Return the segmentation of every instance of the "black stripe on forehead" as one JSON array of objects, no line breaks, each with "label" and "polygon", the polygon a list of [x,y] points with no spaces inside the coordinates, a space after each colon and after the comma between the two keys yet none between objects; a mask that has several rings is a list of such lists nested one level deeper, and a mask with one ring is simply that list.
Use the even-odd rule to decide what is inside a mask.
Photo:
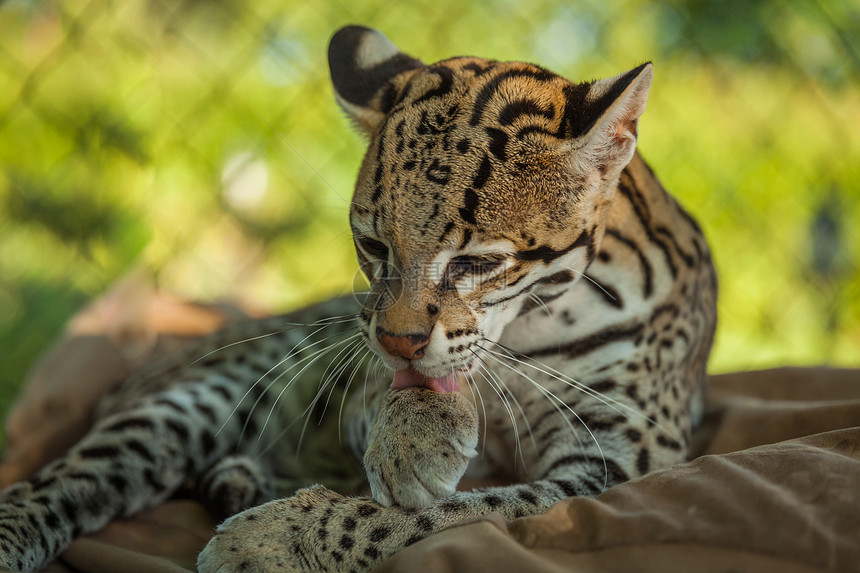
[{"label": "black stripe on forehead", "polygon": [[[479,77],[491,71],[495,68],[498,63],[493,60],[485,60],[483,66],[476,62],[471,62],[466,64],[461,68],[472,72],[475,77]],[[455,60],[461,58],[453,58]]]},{"label": "black stripe on forehead", "polygon": [[489,148],[490,152],[501,161],[504,162],[507,158],[506,146],[509,139],[508,135],[504,131],[487,126],[486,131],[490,139]]},{"label": "black stripe on forehead", "polygon": [[474,189],[468,188],[464,191],[464,206],[459,209],[459,214],[464,221],[472,225],[476,225],[475,213],[478,207],[479,199],[477,194]]},{"label": "black stripe on forehead", "polygon": [[535,66],[529,69],[523,69],[509,70],[498,75],[488,82],[481,90],[476,98],[474,106],[474,110],[470,121],[470,125],[474,126],[478,125],[482,118],[485,109],[503,81],[519,77],[531,77],[543,81],[548,81],[557,76],[551,72]]},{"label": "black stripe on forehead", "polygon": [[555,108],[551,103],[547,109],[543,109],[536,101],[527,98],[523,98],[511,102],[505,105],[499,115],[499,123],[503,126],[512,125],[520,116],[542,116],[549,120],[555,119]]},{"label": "black stripe on forehead", "polygon": [[473,187],[476,189],[480,189],[485,185],[491,174],[492,168],[489,158],[485,152],[482,161],[473,180]]},{"label": "black stripe on forehead", "polygon": [[430,99],[438,97],[442,97],[450,92],[453,85],[453,70],[443,66],[435,65],[426,69],[426,73],[431,73],[437,75],[440,79],[440,85],[430,90],[414,101],[413,104],[417,104]]},{"label": "black stripe on forehead", "polygon": [[453,221],[448,221],[445,226],[441,235],[438,240],[439,243],[442,243],[448,234],[454,229],[455,225]]}]

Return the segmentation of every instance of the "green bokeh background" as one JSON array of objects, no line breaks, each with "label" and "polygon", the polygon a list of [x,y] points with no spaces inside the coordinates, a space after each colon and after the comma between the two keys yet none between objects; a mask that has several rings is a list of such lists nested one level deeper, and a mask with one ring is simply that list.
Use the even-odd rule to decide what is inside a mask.
[{"label": "green bokeh background", "polygon": [[464,54],[534,61],[575,80],[610,76],[652,59],[657,73],[640,131],[640,149],[666,185],[700,221],[712,244],[721,279],[720,326],[710,369],[715,372],[789,364],[860,365],[860,46],[860,4],[855,1],[656,1],[440,0],[408,2],[308,0],[90,0],[42,1],[8,0],[0,5],[0,408],[5,409],[30,364],[76,310],[134,268],[153,273],[160,288],[202,300],[236,299],[260,308],[283,310],[351,289],[356,269],[347,224],[347,203],[364,144],[335,106],[327,78],[326,44],[334,29],[351,22],[378,27],[403,49],[428,61]]}]

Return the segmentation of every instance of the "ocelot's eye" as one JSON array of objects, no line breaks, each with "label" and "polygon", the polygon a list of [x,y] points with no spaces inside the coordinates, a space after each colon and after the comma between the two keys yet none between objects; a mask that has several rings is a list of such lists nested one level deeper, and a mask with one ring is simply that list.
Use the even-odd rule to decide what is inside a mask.
[{"label": "ocelot's eye", "polygon": [[387,261],[388,257],[388,248],[384,243],[367,237],[363,237],[357,240],[362,249],[369,255],[371,259],[376,259],[380,261]]},{"label": "ocelot's eye", "polygon": [[489,273],[501,266],[503,262],[503,257],[496,255],[477,256],[467,255],[463,255],[452,258],[449,263],[449,272],[453,281],[460,277],[471,275],[480,275]]}]

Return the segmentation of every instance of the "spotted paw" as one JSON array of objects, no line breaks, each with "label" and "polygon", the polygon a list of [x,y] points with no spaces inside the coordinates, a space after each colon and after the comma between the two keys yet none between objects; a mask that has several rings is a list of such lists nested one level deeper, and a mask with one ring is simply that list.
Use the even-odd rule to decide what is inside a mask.
[{"label": "spotted paw", "polygon": [[426,536],[433,523],[429,518],[416,522],[414,511],[403,508],[384,508],[367,497],[347,498],[319,485],[297,491],[293,497],[274,501],[249,509],[226,520],[198,557],[197,567],[200,573],[262,572],[333,571],[347,570],[367,571],[412,540]]},{"label": "spotted paw", "polygon": [[263,573],[319,570],[313,560],[314,548],[308,534],[312,526],[335,501],[345,498],[319,485],[299,491],[291,498],[277,500],[246,510],[224,521],[198,557],[197,567],[200,573],[258,572]]},{"label": "spotted paw", "polygon": [[374,499],[385,506],[427,507],[435,500],[452,495],[471,458],[475,456],[478,437],[478,425],[477,414],[473,404],[459,392],[444,394],[423,388],[414,387],[389,392],[371,428],[368,448],[364,456],[364,465]]}]

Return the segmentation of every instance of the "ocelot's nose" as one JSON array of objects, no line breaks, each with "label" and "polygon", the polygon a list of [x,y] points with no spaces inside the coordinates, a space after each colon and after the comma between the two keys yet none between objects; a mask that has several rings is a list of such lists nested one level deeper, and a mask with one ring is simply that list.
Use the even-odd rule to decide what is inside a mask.
[{"label": "ocelot's nose", "polygon": [[408,360],[420,359],[424,354],[425,349],[429,342],[429,336],[421,334],[397,335],[391,334],[377,327],[377,339],[382,347],[389,353],[393,355],[400,356]]}]

